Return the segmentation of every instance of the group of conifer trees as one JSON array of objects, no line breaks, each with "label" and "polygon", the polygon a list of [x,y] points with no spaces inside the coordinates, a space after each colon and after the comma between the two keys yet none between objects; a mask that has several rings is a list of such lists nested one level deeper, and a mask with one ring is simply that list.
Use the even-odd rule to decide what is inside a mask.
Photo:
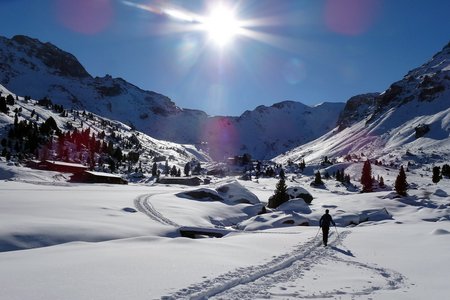
[{"label": "group of conifer trees", "polygon": [[[373,192],[374,184],[376,181],[372,175],[372,170],[370,160],[365,160],[363,167],[360,182],[362,185],[362,192]],[[403,166],[401,166],[398,174],[395,181],[394,188],[398,195],[405,196],[407,195],[408,184],[406,180],[406,174]],[[378,187],[384,187],[384,180],[382,176],[379,176],[378,183]]]}]

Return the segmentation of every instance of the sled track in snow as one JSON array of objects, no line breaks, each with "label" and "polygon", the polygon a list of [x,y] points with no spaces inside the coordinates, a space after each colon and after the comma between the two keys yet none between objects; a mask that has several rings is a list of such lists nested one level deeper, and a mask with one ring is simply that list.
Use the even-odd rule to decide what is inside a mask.
[{"label": "sled track in snow", "polygon": [[148,201],[150,197],[155,196],[152,194],[143,194],[145,195],[141,195],[134,199],[134,204],[138,211],[139,211],[143,213],[153,220],[164,225],[167,225],[176,227],[180,227],[181,226],[177,224],[169,219],[165,217],[154,208],[152,204]]},{"label": "sled track in snow", "polygon": [[[303,244],[299,244],[290,252],[275,257],[270,261],[264,264],[241,268],[187,287],[162,298],[166,300],[183,299],[256,299],[279,297],[284,299],[301,298],[332,298],[337,295],[356,296],[368,295],[376,291],[397,289],[404,285],[406,279],[399,272],[355,261],[338,257],[333,247],[340,244],[351,231],[346,231],[341,233],[337,239],[329,244],[327,248],[322,247],[320,239],[313,238]],[[380,283],[376,284],[369,281],[367,287],[351,291],[341,291],[335,290],[327,292],[313,293],[306,290],[289,293],[278,293],[270,290],[274,287],[298,280],[304,277],[305,273],[313,269],[315,265],[328,261],[346,264],[349,267],[358,268],[370,273],[372,277],[377,277]]]}]

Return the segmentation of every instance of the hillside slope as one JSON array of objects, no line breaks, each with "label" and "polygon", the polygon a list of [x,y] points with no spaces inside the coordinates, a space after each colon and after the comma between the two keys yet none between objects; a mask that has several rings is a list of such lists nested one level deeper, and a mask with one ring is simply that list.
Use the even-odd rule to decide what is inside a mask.
[{"label": "hillside slope", "polygon": [[401,80],[393,84],[381,95],[371,94],[348,101],[339,121],[339,127],[314,141],[301,146],[275,158],[276,162],[299,161],[303,159],[310,161],[320,161],[324,156],[333,157],[338,160],[342,160],[349,155],[356,159],[362,156],[383,160],[387,163],[398,163],[409,160],[413,163],[431,163],[435,161],[449,161],[450,155],[450,43],[427,63],[411,71]]}]

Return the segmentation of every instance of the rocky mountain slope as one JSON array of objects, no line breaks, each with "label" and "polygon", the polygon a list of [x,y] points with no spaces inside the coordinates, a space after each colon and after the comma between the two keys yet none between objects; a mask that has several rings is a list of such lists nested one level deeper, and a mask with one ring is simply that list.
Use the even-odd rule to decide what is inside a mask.
[{"label": "rocky mountain slope", "polygon": [[388,163],[398,164],[407,161],[411,163],[430,163],[441,161],[449,161],[450,157],[450,43],[431,59],[421,66],[410,71],[400,80],[394,83],[384,92],[380,94],[370,94],[358,96],[349,100],[339,119],[339,128],[330,132],[316,140],[294,149],[283,155],[279,156],[274,160],[279,162],[307,160],[305,161],[319,161],[325,156],[332,157],[339,161],[346,158],[360,159],[362,156],[379,159]]},{"label": "rocky mountain slope", "polygon": [[20,95],[29,95],[34,99],[49,98],[55,103],[62,105],[66,108],[85,109],[110,119],[118,120],[155,138],[183,144],[200,144],[207,145],[213,158],[220,160],[226,157],[245,153],[249,153],[256,158],[271,158],[292,148],[319,137],[335,127],[340,112],[344,105],[327,103],[314,107],[309,107],[297,102],[282,102],[269,107],[261,106],[238,117],[210,117],[203,111],[179,108],[167,97],[157,93],[140,89],[120,78],[104,77],[92,77],[77,60],[74,56],[49,43],[43,43],[36,39],[24,36],[16,36],[11,39],[0,37],[0,83],[10,90]]}]

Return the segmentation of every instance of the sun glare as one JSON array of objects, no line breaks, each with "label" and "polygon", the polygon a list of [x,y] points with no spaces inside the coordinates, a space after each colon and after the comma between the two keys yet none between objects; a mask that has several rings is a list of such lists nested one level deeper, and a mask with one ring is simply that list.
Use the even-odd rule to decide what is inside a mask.
[{"label": "sun glare", "polygon": [[206,17],[203,23],[204,30],[209,34],[209,38],[217,45],[221,47],[229,44],[238,33],[240,29],[239,22],[234,15],[232,10],[226,7],[222,6],[216,6],[211,12],[208,17]]}]

